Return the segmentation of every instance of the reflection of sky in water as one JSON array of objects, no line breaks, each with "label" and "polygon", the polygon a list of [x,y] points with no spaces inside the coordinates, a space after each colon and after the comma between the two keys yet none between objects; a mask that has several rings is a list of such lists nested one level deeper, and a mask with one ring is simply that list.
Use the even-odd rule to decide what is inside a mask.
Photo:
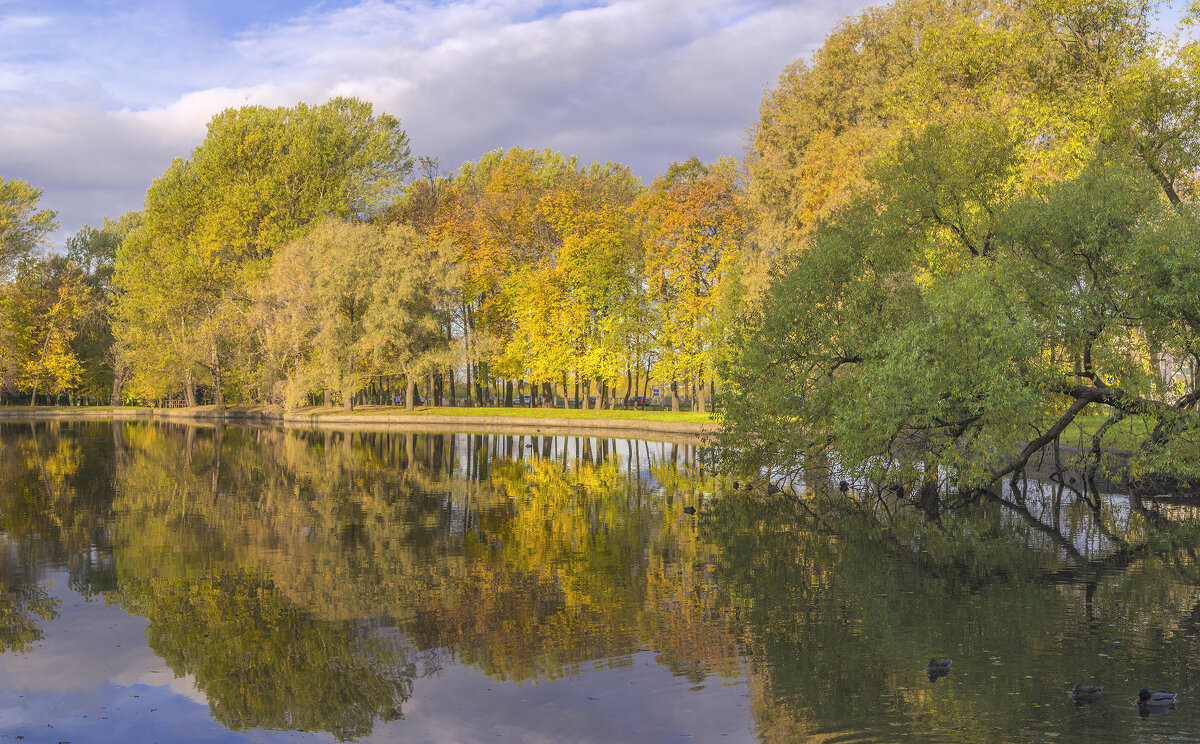
[{"label": "reflection of sky in water", "polygon": [[[404,703],[404,719],[378,725],[366,742],[471,742],[475,741],[564,742],[656,742],[679,739],[755,742],[744,682],[711,677],[697,686],[656,664],[653,652],[647,651],[604,665],[586,665],[580,674],[535,683],[496,682],[474,669],[443,661],[444,668],[416,681],[413,696]],[[67,573],[57,571],[46,577],[45,588],[62,603],[60,618],[42,625],[46,636],[28,653],[0,654],[0,737],[24,736],[24,742],[229,742],[336,741],[331,735],[292,732],[230,731],[212,720],[206,699],[189,677],[177,678],[145,644],[146,621],[100,601],[88,601],[67,587]]]},{"label": "reflection of sky in water", "polygon": [[[1055,529],[1058,537],[1053,538],[1034,532],[1030,532],[1030,540],[1044,550],[1056,551],[1060,559],[1094,558],[1112,552],[1118,544],[1097,525],[1095,512],[1079,501],[1078,492],[1052,481],[1030,480],[1019,483],[1016,490],[1006,478],[1001,486],[1003,499],[1013,504],[1020,505],[1019,496],[1023,495],[1025,508],[1030,516],[1042,524]],[[1099,497],[1105,517],[1115,529],[1123,529],[1128,525],[1131,512],[1129,496],[1123,494],[1100,492]],[[1015,525],[1022,522],[1021,514],[1008,513],[1006,520]],[[1062,538],[1069,543],[1075,554],[1059,543]]]},{"label": "reflection of sky in water", "polygon": [[[1006,513],[1006,521],[1015,526],[1027,526],[1027,519],[1018,511],[1022,506],[1029,517],[1054,531],[1052,536],[1034,530],[1029,533],[1030,542],[1045,550],[1055,551],[1062,560],[1098,559],[1121,547],[1116,537],[1126,533],[1143,515],[1136,513],[1133,497],[1126,493],[1102,491],[1087,496],[1098,501],[1103,524],[1098,523],[1096,511],[1083,501],[1074,476],[1069,476],[1068,485],[1053,481],[1031,479],[1018,483],[1016,490],[1007,479],[1001,484],[1002,497],[1013,510]],[[1194,505],[1163,502],[1144,498],[1139,508],[1145,513],[1166,517],[1181,523],[1196,522],[1199,513]]]}]

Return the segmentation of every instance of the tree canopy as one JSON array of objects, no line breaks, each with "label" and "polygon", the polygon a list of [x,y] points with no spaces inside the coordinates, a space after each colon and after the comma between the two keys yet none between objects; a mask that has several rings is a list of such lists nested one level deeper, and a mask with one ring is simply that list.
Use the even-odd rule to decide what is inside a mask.
[{"label": "tree canopy", "polygon": [[52,210],[37,208],[43,192],[21,180],[7,180],[0,176],[0,283],[11,279],[21,262],[31,257],[44,246],[45,237],[57,228],[56,213]]},{"label": "tree canopy", "polygon": [[116,308],[117,341],[130,357],[135,389],[150,398],[163,394],[165,386],[181,383],[188,401],[194,403],[197,378],[204,377],[214,401],[223,402],[226,390],[250,387],[250,396],[257,396],[257,348],[246,340],[250,288],[267,274],[275,251],[330,217],[361,220],[382,212],[395,199],[412,167],[407,138],[395,116],[373,113],[371,105],[357,99],[339,98],[318,106],[301,104],[288,108],[246,107],[224,111],[210,122],[206,138],[188,160],[177,159],[147,192],[142,227],[123,243],[116,260],[116,281],[123,291]]},{"label": "tree canopy", "polygon": [[[1193,191],[1198,161],[1195,47],[1176,50],[1149,32],[1149,3],[1057,1],[946,4],[903,1],[848,21],[808,63],[791,66],[765,100],[751,160],[751,192],[776,249],[789,258],[776,262],[771,287],[744,324],[730,375],[726,443],[748,462],[782,467],[824,461],[872,484],[910,493],[938,484],[967,495],[1025,468],[1032,455],[1058,438],[1083,412],[1103,411],[1113,423],[1134,415],[1153,422],[1132,467],[1186,478],[1200,475],[1200,454],[1191,442],[1198,425],[1192,276],[1200,269]],[[868,81],[861,101],[824,104],[844,75]]]}]

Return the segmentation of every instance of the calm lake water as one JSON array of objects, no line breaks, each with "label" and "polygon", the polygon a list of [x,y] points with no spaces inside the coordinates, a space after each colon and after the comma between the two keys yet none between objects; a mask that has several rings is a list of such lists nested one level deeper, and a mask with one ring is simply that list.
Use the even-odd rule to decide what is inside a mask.
[{"label": "calm lake water", "polygon": [[[752,495],[706,473],[693,445],[565,437],[290,431],[268,428],[166,426],[137,423],[0,423],[0,739],[34,742],[151,742],[404,741],[409,742],[1200,741],[1200,531],[1188,506],[1144,507],[1116,495],[1095,511],[1046,487],[1031,487],[1023,509],[985,503],[946,534],[917,531],[900,541],[875,532],[816,528],[789,497]],[[1143,718],[1130,702],[1140,687],[1180,691],[1177,711]],[[1100,703],[1076,708],[1066,695],[1076,681],[1106,686]],[[931,656],[954,658],[951,675],[931,683],[923,669]]]}]

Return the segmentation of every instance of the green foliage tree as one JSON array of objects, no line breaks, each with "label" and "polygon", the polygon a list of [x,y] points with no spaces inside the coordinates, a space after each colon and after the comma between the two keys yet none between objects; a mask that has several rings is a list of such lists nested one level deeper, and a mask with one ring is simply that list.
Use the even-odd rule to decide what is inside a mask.
[{"label": "green foliage tree", "polygon": [[316,390],[339,390],[345,410],[351,410],[354,397],[369,377],[385,374],[403,374],[408,382],[408,404],[411,409],[416,381],[428,371],[451,364],[451,349],[442,330],[442,310],[448,303],[444,296],[454,290],[457,274],[449,244],[432,242],[403,224],[386,227],[330,221],[280,250],[274,269],[263,289],[257,313],[270,365],[284,384],[280,398],[289,406],[300,405]]},{"label": "green foliage tree", "polygon": [[23,260],[30,258],[43,246],[47,235],[57,229],[56,214],[53,210],[37,208],[43,192],[21,180],[5,179],[0,176],[0,283],[10,280]]},{"label": "green foliage tree", "polygon": [[[1163,355],[1192,353],[1191,313],[1168,294],[1188,288],[1195,270],[1193,207],[1181,202],[1195,178],[1195,125],[1187,93],[1196,75],[1187,53],[1160,60],[1149,32],[1146,4],[1060,2],[941,6],[903,2],[848,25],[879,43],[891,39],[912,53],[910,59],[874,82],[903,102],[913,119],[884,111],[878,138],[834,206],[806,207],[822,193],[819,172],[781,166],[821,155],[813,141],[847,136],[841,123],[820,124],[810,136],[787,139],[782,122],[764,114],[754,169],[769,231],[792,245],[791,255],[742,335],[727,412],[728,445],[752,463],[782,466],[825,461],[911,494],[936,516],[938,485],[969,494],[1025,467],[1031,455],[1058,437],[1081,412],[1099,407],[1115,417],[1146,416],[1159,424],[1134,460],[1134,471],[1155,470],[1185,477],[1200,473],[1188,433],[1198,424],[1195,393],[1168,396],[1158,371]],[[837,33],[815,59],[832,73],[859,64],[871,45],[836,46]],[[788,77],[767,101],[810,100],[827,89],[823,78]],[[1040,65],[984,64],[983,51],[996,43],[1020,60],[1044,60]],[[924,107],[911,108],[910,71],[925,69]],[[903,19],[913,12],[933,14],[916,40]],[[1082,102],[1078,108],[1062,106],[1068,96]],[[992,38],[992,45],[963,44]]]},{"label": "green foliage tree", "polygon": [[[229,385],[252,397],[260,374],[258,339],[248,332],[250,289],[269,272],[275,250],[329,217],[365,219],[381,212],[391,203],[411,169],[408,142],[397,118],[387,114],[374,115],[371,105],[357,99],[337,98],[316,107],[302,104],[289,108],[244,107],[225,111],[212,119],[204,142],[195,149],[190,160],[176,160],[147,192],[143,233],[118,255],[116,280],[123,290],[116,308],[118,342],[146,391],[161,383],[156,378],[171,371],[171,389],[182,390],[189,404],[195,401],[193,375],[205,372],[214,402],[222,404]],[[165,364],[156,361],[163,346],[169,348]]]},{"label": "green foliage tree", "polygon": [[116,289],[113,280],[117,252],[124,238],[141,224],[141,213],[130,212],[115,221],[105,218],[101,228],[86,226],[66,241],[67,257],[81,270],[89,295],[87,303],[73,347],[81,368],[81,378],[77,389],[79,394],[100,400],[109,399],[114,405],[120,402],[124,369],[118,366],[112,329],[112,315]]}]

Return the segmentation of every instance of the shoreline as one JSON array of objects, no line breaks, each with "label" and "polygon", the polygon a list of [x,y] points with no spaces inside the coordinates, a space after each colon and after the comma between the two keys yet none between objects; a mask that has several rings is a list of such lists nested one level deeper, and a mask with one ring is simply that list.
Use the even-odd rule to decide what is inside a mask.
[{"label": "shoreline", "polygon": [[144,408],[79,407],[75,408],[35,407],[0,407],[0,421],[111,420],[151,420],[184,423],[213,424],[217,423],[282,425],[286,428],[345,428],[446,432],[503,433],[507,431],[537,433],[542,431],[585,435],[642,434],[679,436],[697,439],[718,433],[719,424],[610,416],[568,418],[550,415],[474,415],[431,413],[422,414],[365,411],[348,413],[338,410],[316,410],[306,409],[290,412],[264,407],[233,406],[220,410],[210,406],[166,409]]}]

